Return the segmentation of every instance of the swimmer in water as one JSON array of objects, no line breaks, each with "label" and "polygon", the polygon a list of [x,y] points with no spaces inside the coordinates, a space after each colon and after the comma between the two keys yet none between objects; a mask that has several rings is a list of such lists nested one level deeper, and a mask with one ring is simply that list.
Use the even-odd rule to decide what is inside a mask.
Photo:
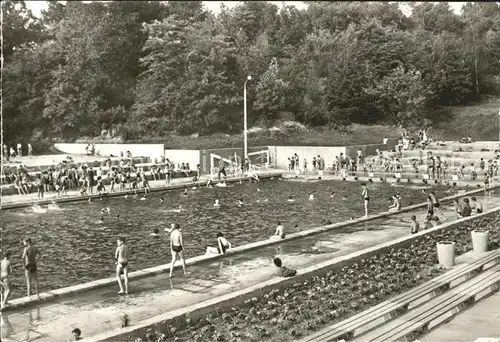
[{"label": "swimmer in water", "polygon": [[243,199],[239,199],[241,200],[238,200],[238,206],[241,206],[239,207],[243,206],[243,203],[244,205]]},{"label": "swimmer in water", "polygon": [[144,196],[140,198],[141,201],[145,201],[147,198],[145,194]]},{"label": "swimmer in water", "polygon": [[182,205],[179,205],[178,209],[172,209],[168,211],[173,212],[179,213],[183,211],[184,209],[183,210]]},{"label": "swimmer in water", "polygon": [[342,197],[342,200],[347,200],[347,195],[344,194]]},{"label": "swimmer in water", "polygon": [[188,194],[188,190],[186,189],[184,189],[183,196],[187,196]]},{"label": "swimmer in water", "polygon": [[153,231],[153,233],[149,234],[154,237],[159,237],[159,232],[158,228],[155,228]]},{"label": "swimmer in water", "polygon": [[265,200],[264,198],[264,202],[267,203],[268,201],[267,197]]},{"label": "swimmer in water", "polygon": [[294,202],[294,200],[292,196],[293,195],[290,195],[287,201],[290,202]]},{"label": "swimmer in water", "polygon": [[207,185],[205,185],[209,188],[213,188],[213,184],[212,180],[209,179],[207,182]]},{"label": "swimmer in water", "polygon": [[161,204],[164,203],[164,198],[162,198],[164,197],[160,198],[160,202]]},{"label": "swimmer in water", "polygon": [[216,207],[220,207],[220,204],[219,199],[215,199],[215,202],[213,206]]},{"label": "swimmer in water", "polygon": [[225,181],[223,181],[221,182],[216,184],[216,186],[221,187],[227,187],[227,183],[226,185]]},{"label": "swimmer in water", "polygon": [[334,193],[336,192],[331,192],[333,193],[329,196],[332,198],[334,198],[336,194]]},{"label": "swimmer in water", "polygon": [[58,205],[55,201],[52,201],[47,207],[47,209],[51,209],[55,210],[56,209],[60,209]]},{"label": "swimmer in water", "polygon": [[314,200],[315,199],[314,195],[314,191],[313,193],[309,195],[309,200]]}]

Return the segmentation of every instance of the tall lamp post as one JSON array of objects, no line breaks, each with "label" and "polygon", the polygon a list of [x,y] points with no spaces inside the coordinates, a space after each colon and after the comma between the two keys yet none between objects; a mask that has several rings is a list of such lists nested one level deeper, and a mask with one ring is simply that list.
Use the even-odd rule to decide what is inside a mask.
[{"label": "tall lamp post", "polygon": [[247,87],[246,89],[247,82],[251,80],[252,78],[251,76],[247,76],[247,78],[245,82],[244,83],[244,161],[248,156],[247,136]]}]

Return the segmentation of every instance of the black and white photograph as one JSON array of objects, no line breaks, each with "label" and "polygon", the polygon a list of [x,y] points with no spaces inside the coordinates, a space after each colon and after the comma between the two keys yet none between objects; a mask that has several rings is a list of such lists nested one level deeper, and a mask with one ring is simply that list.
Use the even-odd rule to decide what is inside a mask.
[{"label": "black and white photograph", "polygon": [[0,342],[500,342],[500,11],[500,2],[270,1],[4,1],[0,2],[1,38],[0,124],[1,128],[0,269]]}]

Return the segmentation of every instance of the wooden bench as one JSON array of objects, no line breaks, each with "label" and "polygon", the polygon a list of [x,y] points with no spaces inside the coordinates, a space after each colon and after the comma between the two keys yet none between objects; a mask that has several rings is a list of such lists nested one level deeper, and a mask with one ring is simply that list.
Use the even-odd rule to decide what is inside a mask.
[{"label": "wooden bench", "polygon": [[452,287],[464,282],[480,273],[483,269],[485,265],[492,263],[496,264],[500,262],[500,249],[489,253],[483,257],[469,264],[461,265],[409,291],[394,297],[373,307],[335,324],[320,331],[301,340],[301,342],[319,342],[336,341],[344,339],[348,340],[380,325],[383,324],[404,313],[411,307],[415,307],[445,292]]},{"label": "wooden bench", "polygon": [[449,319],[470,306],[479,299],[489,295],[497,291],[500,286],[500,265],[497,265],[485,271],[480,275],[469,281],[460,285],[453,290],[432,300],[400,317],[386,325],[357,338],[352,342],[385,342],[400,341],[411,342],[440,323]]}]

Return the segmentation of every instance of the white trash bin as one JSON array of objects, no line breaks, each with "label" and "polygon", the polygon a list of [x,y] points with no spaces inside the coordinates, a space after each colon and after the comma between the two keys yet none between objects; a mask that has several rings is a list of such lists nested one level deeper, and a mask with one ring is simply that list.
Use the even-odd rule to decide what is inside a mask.
[{"label": "white trash bin", "polygon": [[437,243],[437,251],[439,264],[445,268],[450,268],[454,266],[455,262],[455,242],[449,241],[442,241]]},{"label": "white trash bin", "polygon": [[489,232],[485,230],[475,230],[471,232],[473,249],[475,253],[483,253],[488,251]]}]

